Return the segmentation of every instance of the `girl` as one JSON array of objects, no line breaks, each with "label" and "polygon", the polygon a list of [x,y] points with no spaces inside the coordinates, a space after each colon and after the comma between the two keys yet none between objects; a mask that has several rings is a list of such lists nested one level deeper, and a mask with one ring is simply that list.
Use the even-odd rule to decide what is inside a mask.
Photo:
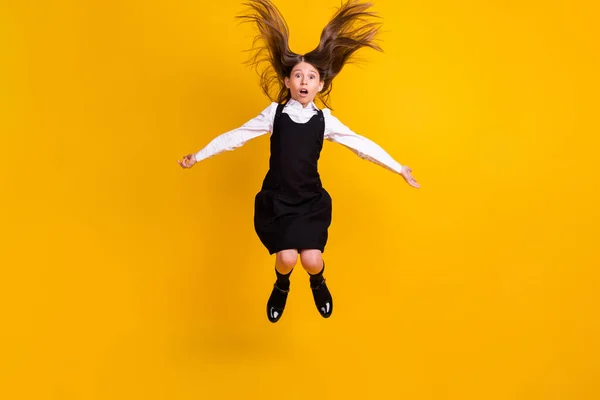
[{"label": "girl", "polygon": [[[318,162],[324,139],[344,145],[361,157],[401,175],[409,185],[419,189],[409,167],[400,165],[379,146],[368,139],[353,132],[332,115],[327,103],[333,80],[354,52],[363,47],[382,51],[373,41],[380,25],[369,21],[375,14],[365,11],[372,5],[349,0],[338,10],[322,32],[319,45],[312,51],[303,55],[293,53],[288,46],[288,28],[279,11],[270,0],[250,0],[248,14],[237,18],[255,23],[259,33],[254,43],[263,43],[256,50],[249,63],[257,68],[266,65],[260,73],[261,86],[265,94],[273,100],[272,89],[278,89],[278,97],[262,113],[238,128],[218,136],[197,153],[184,156],[178,163],[182,168],[190,168],[198,162],[220,153],[236,149],[250,140],[270,132],[270,156],[269,167],[260,190],[255,198],[254,224],[257,235],[270,254],[276,254],[275,266],[276,280],[267,304],[268,321],[276,322],[280,319],[285,307],[290,286],[290,276],[300,254],[301,264],[308,273],[315,304],[322,317],[327,318],[332,315],[333,305],[332,297],[325,282],[323,254],[327,240],[332,212],[332,199],[322,185],[318,171]],[[326,107],[320,110],[314,102],[316,96]]]}]

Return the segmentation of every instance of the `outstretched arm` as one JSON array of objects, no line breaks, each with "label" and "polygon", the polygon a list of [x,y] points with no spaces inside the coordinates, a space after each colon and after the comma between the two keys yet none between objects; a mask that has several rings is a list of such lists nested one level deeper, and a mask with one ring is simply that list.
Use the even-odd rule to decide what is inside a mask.
[{"label": "outstretched arm", "polygon": [[220,135],[216,137],[197,153],[184,156],[182,160],[178,160],[179,165],[187,169],[196,163],[226,151],[232,151],[242,146],[250,140],[272,131],[272,126],[277,103],[272,103],[268,107],[261,112],[258,116],[250,120],[240,127]]},{"label": "outstretched arm", "polygon": [[412,169],[407,166],[403,166],[395,160],[380,146],[366,137],[356,134],[332,115],[328,109],[323,110],[325,117],[325,139],[338,143],[348,148],[361,158],[374,163],[400,175],[413,187],[419,188],[420,186],[412,176],[411,174]]}]

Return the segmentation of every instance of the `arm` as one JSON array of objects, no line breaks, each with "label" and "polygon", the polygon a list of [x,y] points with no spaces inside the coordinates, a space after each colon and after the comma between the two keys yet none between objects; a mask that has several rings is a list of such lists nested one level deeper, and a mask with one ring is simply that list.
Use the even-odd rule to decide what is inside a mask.
[{"label": "arm", "polygon": [[341,123],[336,117],[332,116],[329,109],[324,109],[323,111],[325,118],[325,139],[341,144],[351,150],[361,158],[370,161],[402,176],[408,184],[416,188],[420,187],[419,183],[412,177],[411,173],[412,169],[407,166],[403,166],[396,161],[381,147],[372,141],[351,131],[348,127]]},{"label": "arm", "polygon": [[258,116],[250,120],[240,127],[219,135],[210,142],[201,150],[194,154],[196,163],[226,151],[232,151],[242,146],[248,141],[264,134],[272,131],[272,126],[277,103],[271,103],[268,107],[261,112]]},{"label": "arm", "polygon": [[372,141],[351,131],[348,127],[343,124],[335,117],[331,114],[329,109],[324,109],[323,111],[325,118],[325,139],[338,143],[348,148],[361,158],[372,162],[396,173],[401,174],[403,166],[395,160],[381,147]]}]

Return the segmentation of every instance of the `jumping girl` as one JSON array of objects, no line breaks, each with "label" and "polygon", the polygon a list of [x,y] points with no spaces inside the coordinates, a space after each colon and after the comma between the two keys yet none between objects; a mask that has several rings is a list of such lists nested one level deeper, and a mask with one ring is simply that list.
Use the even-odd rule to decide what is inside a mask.
[{"label": "jumping girl", "polygon": [[[292,52],[288,46],[288,27],[280,12],[270,0],[250,0],[248,13],[239,17],[244,21],[254,23],[259,31],[255,41],[254,54],[250,61],[260,74],[262,90],[273,102],[257,116],[238,128],[220,135],[195,154],[189,154],[177,161],[182,168],[189,168],[203,160],[223,152],[236,149],[250,140],[270,132],[270,152],[269,169],[255,198],[254,213],[254,227],[259,238],[270,254],[276,254],[275,265],[276,280],[267,303],[267,316],[270,322],[278,322],[284,311],[290,287],[290,276],[300,255],[301,264],[309,275],[309,281],[316,307],[322,317],[327,318],[333,313],[333,300],[323,275],[325,265],[322,256],[327,242],[332,213],[332,199],[322,184],[318,170],[318,163],[324,139],[341,144],[361,157],[401,175],[408,184],[416,188],[420,187],[411,174],[411,169],[398,163],[378,145],[368,139],[353,132],[332,115],[327,103],[333,80],[340,72],[353,53],[363,47],[382,51],[373,41],[381,25],[370,21],[376,14],[367,11],[371,4],[351,0],[344,2],[322,32],[319,45],[312,51],[303,55]],[[314,102],[316,96],[326,108],[319,109]],[[273,90],[279,93],[272,97]],[[258,67],[265,65],[261,72]]]}]

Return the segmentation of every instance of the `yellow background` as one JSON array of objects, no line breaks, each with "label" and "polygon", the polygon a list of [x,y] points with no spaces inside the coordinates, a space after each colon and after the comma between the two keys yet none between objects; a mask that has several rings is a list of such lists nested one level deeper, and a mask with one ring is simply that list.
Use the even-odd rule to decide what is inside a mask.
[{"label": "yellow background", "polygon": [[[374,9],[384,17],[383,52],[362,51],[363,66],[348,66],[334,83],[332,111],[345,125],[377,142],[402,164],[410,165],[422,189],[412,189],[400,177],[360,159],[338,144],[326,143],[321,162],[322,178],[334,201],[334,214],[326,256],[328,282],[335,299],[335,314],[326,321],[314,309],[305,271],[298,267],[292,276],[292,291],[284,317],[275,325],[268,323],[264,308],[274,280],[273,261],[252,230],[253,200],[268,166],[268,135],[183,171],[175,160],[201,148],[215,136],[247,122],[270,103],[259,91],[257,75],[242,64],[254,33],[249,25],[238,26],[233,17],[244,9],[239,1],[224,0],[210,3],[195,1],[120,1],[2,2],[0,9],[0,174],[1,262],[0,397],[4,399],[383,399],[600,399],[600,296],[598,140],[598,13],[593,1],[377,1]],[[332,0],[278,1],[291,30],[291,48],[299,53],[311,50],[338,3]]]}]

